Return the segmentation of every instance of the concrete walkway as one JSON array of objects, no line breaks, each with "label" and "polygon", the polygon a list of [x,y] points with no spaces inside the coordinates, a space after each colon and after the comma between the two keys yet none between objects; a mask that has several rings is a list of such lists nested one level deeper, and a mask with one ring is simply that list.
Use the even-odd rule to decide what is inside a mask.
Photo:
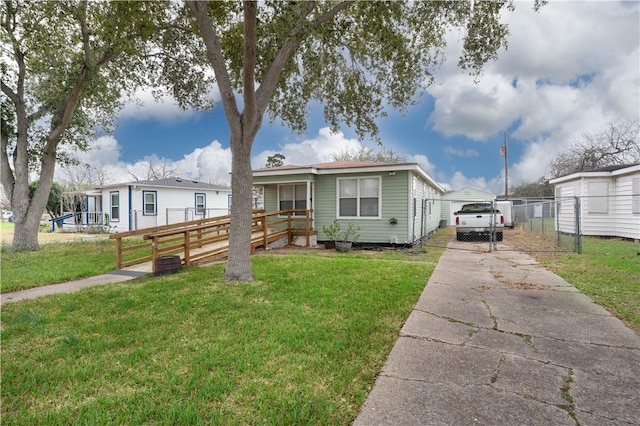
[{"label": "concrete walkway", "polygon": [[530,256],[516,252],[486,253],[486,243],[477,251],[451,250],[473,248],[475,244],[452,241],[440,260],[418,303],[409,317],[374,387],[355,422],[356,426],[393,425],[640,425],[640,337],[623,323],[559,277],[536,263]]},{"label": "concrete walkway", "polygon": [[151,261],[143,264],[138,265],[128,268],[117,270],[107,274],[99,275],[62,283],[56,284],[1,294],[0,299],[2,305],[9,303],[22,301],[48,295],[73,292],[84,288],[130,280],[151,273],[152,268]]}]

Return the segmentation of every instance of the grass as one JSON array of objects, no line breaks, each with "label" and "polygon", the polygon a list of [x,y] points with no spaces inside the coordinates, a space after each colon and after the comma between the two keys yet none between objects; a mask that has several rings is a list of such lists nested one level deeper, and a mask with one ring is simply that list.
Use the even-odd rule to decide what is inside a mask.
[{"label": "grass", "polygon": [[400,331],[439,258],[440,250],[405,252],[357,252],[339,255],[327,251],[263,254],[251,258],[256,282],[227,284],[223,282],[224,264],[187,268],[178,274],[147,278],[4,306],[2,310],[2,421],[4,425],[47,424],[350,424],[357,414]]},{"label": "grass", "polygon": [[[35,252],[12,252],[8,246],[2,246],[2,256],[0,264],[0,292],[4,293],[14,291],[42,286],[49,284],[58,283],[109,272],[115,270],[115,242],[111,240],[102,240],[98,241],[64,242],[42,244],[40,250]],[[124,244],[133,244],[137,241],[125,241]]]},{"label": "grass", "polygon": [[633,329],[640,333],[640,244],[628,240],[591,237],[582,237],[583,254],[571,253],[545,252],[544,247],[552,249],[553,242],[546,241],[536,235],[520,230],[514,230],[508,234],[509,243],[520,249],[536,249],[530,254],[547,268],[560,276],[609,310],[613,314],[624,321]]},{"label": "grass", "polygon": [[2,278],[1,289],[3,293],[54,283],[62,282],[89,276],[102,274],[115,269],[115,246],[114,241],[52,243],[43,245],[38,252],[12,252],[7,249],[3,249],[0,268]]}]

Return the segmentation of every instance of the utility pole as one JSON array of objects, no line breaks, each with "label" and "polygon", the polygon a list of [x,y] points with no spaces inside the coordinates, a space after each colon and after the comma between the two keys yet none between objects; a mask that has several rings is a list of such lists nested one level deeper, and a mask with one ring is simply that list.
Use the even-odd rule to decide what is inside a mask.
[{"label": "utility pole", "polygon": [[506,130],[504,130],[504,145],[501,145],[500,150],[502,156],[504,156],[505,174],[505,180],[504,199],[508,199],[509,194],[508,193],[508,158],[507,137]]}]

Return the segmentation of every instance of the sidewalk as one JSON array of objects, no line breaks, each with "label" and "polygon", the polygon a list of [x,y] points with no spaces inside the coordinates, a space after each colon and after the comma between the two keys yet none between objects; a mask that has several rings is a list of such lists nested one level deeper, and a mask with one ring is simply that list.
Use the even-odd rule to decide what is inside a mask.
[{"label": "sidewalk", "polygon": [[354,425],[358,426],[387,425],[640,425],[640,336],[561,278],[542,267],[525,253],[501,251],[492,253],[457,250],[451,248],[474,248],[473,243],[452,241],[440,260],[417,304],[407,321]]},{"label": "sidewalk", "polygon": [[67,282],[1,294],[0,299],[1,306],[9,303],[22,301],[48,295],[73,292],[88,287],[126,281],[151,273],[151,262],[138,265],[124,269],[116,270],[110,273]]}]

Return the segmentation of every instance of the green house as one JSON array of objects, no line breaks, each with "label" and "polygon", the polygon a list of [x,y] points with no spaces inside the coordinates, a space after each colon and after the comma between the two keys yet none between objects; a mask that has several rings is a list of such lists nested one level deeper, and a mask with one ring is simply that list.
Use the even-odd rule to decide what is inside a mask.
[{"label": "green house", "polygon": [[317,242],[324,242],[330,239],[322,232],[323,226],[329,226],[336,218],[344,230],[351,223],[359,228],[358,244],[387,245],[394,244],[411,245],[420,241],[439,227],[441,218],[440,198],[444,191],[436,182],[415,163],[391,163],[346,161],[299,166],[290,165],[253,170],[253,184],[263,190],[264,208],[266,212],[293,209],[311,209],[312,225],[317,234]]}]

